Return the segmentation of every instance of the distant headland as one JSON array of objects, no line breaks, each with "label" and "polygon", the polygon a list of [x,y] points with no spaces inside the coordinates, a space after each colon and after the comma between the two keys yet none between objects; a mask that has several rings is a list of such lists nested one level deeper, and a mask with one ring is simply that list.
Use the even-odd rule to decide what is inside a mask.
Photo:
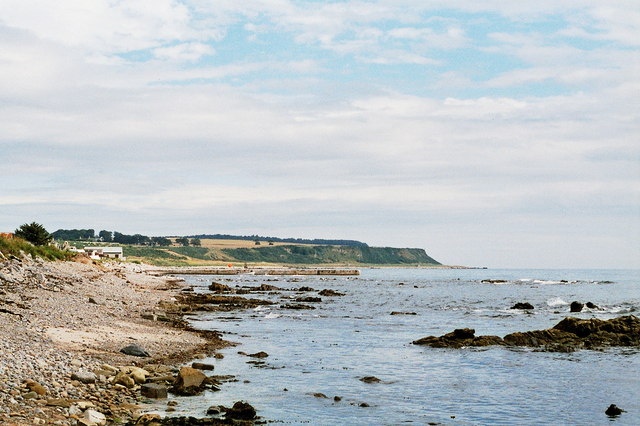
[{"label": "distant headland", "polygon": [[96,233],[94,229],[59,229],[51,234],[56,241],[78,248],[90,246],[115,246],[122,247],[123,255],[128,261],[141,262],[161,266],[204,266],[249,264],[254,265],[378,266],[447,267],[430,256],[421,248],[372,247],[363,242],[343,239],[312,239],[269,237],[256,235],[242,236],[226,234],[198,234],[182,236],[175,235],[158,237],[151,237],[140,234],[127,235],[122,233],[103,230]]}]

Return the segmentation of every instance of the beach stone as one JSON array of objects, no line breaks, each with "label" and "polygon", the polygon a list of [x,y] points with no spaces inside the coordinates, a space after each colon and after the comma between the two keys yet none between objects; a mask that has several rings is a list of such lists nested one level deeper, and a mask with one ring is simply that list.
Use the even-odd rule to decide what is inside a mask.
[{"label": "beach stone", "polygon": [[238,401],[234,403],[233,407],[227,410],[225,416],[226,418],[236,420],[253,420],[256,416],[256,412],[255,408],[246,402],[242,401]]},{"label": "beach stone", "polygon": [[72,380],[76,380],[82,383],[87,384],[95,383],[97,379],[97,377],[95,373],[83,370],[81,370],[72,374],[71,378]]},{"label": "beach stone", "polygon": [[138,367],[132,366],[126,366],[121,368],[119,373],[127,375],[133,379],[137,384],[141,384],[146,382],[146,377],[151,374],[146,370]]},{"label": "beach stone", "polygon": [[125,354],[128,355],[139,357],[150,357],[150,354],[143,348],[137,345],[130,345],[120,349],[120,352]]},{"label": "beach stone", "polygon": [[531,304],[527,302],[519,302],[515,304],[509,309],[531,310],[535,309],[533,308],[535,307]]},{"label": "beach stone", "polygon": [[28,379],[24,381],[24,383],[30,391],[36,392],[39,395],[45,395],[47,392],[46,388],[40,384],[35,381]]},{"label": "beach stone", "polygon": [[214,370],[214,365],[205,363],[197,362],[193,362],[191,366],[192,368],[200,370]]},{"label": "beach stone", "polygon": [[570,308],[570,312],[573,313],[581,312],[584,306],[584,304],[577,301],[575,301],[571,303]]},{"label": "beach stone", "polygon": [[163,399],[167,398],[167,388],[161,385],[149,383],[141,385],[141,394],[146,397],[156,399]]},{"label": "beach stone", "polygon": [[605,412],[606,415],[610,417],[615,417],[621,415],[624,410],[621,409],[614,404],[611,404],[607,409]]},{"label": "beach stone", "polygon": [[31,391],[22,396],[24,400],[31,399],[36,399],[38,396],[37,392]]},{"label": "beach stone", "polygon": [[75,416],[77,417],[82,415],[83,414],[83,410],[77,405],[71,405],[73,406],[69,407],[68,412],[70,416]]},{"label": "beach stone", "polygon": [[88,409],[84,412],[83,419],[84,420],[90,422],[90,424],[99,425],[105,425],[107,424],[107,420],[105,415],[98,411],[92,409]]},{"label": "beach stone", "polygon": [[131,376],[123,372],[119,372],[113,379],[112,383],[115,385],[121,385],[127,388],[131,388],[135,386],[136,384],[135,379],[131,377]]}]

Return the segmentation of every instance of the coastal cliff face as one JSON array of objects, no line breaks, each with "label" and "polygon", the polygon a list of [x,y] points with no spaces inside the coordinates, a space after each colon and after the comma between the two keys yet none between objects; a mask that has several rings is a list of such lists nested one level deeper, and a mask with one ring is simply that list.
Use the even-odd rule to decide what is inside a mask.
[{"label": "coastal cliff face", "polygon": [[244,262],[260,262],[294,264],[348,264],[397,265],[419,264],[424,265],[441,265],[438,261],[428,256],[424,249],[414,248],[373,247],[364,246],[360,247],[321,245],[314,246],[300,245],[281,245],[264,247],[223,249],[216,251],[204,248],[184,247],[186,248],[176,247],[168,250],[176,253],[189,256],[193,258],[205,260],[224,260]]}]

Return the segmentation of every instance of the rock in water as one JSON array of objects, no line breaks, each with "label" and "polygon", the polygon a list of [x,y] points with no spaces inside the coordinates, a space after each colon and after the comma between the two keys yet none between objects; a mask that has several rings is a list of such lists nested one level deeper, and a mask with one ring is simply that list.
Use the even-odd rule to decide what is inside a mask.
[{"label": "rock in water", "polygon": [[182,367],[179,372],[175,383],[172,389],[172,392],[179,395],[194,395],[200,393],[204,388],[204,383],[207,377],[202,371],[189,367]]},{"label": "rock in water", "polygon": [[233,407],[227,410],[225,417],[229,419],[240,420],[251,420],[255,419],[256,415],[256,411],[254,407],[247,403],[243,401],[238,401],[234,403]]},{"label": "rock in water", "polygon": [[587,308],[592,309],[599,309],[599,307],[593,303],[591,302],[587,302],[586,304]]},{"label": "rock in water", "polygon": [[167,398],[167,389],[165,386],[161,385],[148,383],[141,386],[141,394],[148,398],[159,399],[163,399]]},{"label": "rock in water", "polygon": [[192,368],[200,370],[214,370],[214,365],[205,363],[197,362],[193,362],[191,366]]},{"label": "rock in water", "polygon": [[527,302],[518,302],[509,309],[531,310],[535,309],[533,308],[535,307],[531,304]]},{"label": "rock in water", "polygon": [[150,355],[146,350],[141,347],[137,345],[130,345],[120,349],[120,352],[128,355],[140,357],[150,357]]},{"label": "rock in water", "polygon": [[584,306],[584,304],[577,301],[575,301],[571,303],[570,308],[570,312],[574,313],[579,312],[581,312]]},{"label": "rock in water", "polygon": [[380,379],[374,376],[366,376],[359,379],[359,380],[365,383],[380,383],[381,381]]},{"label": "rock in water", "polygon": [[605,412],[606,415],[612,417],[618,416],[621,415],[624,410],[621,409],[614,404],[611,404],[607,409]]}]

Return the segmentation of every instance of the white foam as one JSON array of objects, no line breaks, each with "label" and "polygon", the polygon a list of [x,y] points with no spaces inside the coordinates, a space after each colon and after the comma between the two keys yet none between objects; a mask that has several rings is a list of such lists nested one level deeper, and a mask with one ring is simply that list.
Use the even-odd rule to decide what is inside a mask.
[{"label": "white foam", "polygon": [[559,297],[555,297],[557,298],[553,298],[546,301],[547,305],[551,307],[558,306],[568,305],[569,303],[565,301]]},{"label": "white foam", "polygon": [[263,318],[268,319],[273,319],[278,318],[282,315],[274,313],[269,313]]}]

